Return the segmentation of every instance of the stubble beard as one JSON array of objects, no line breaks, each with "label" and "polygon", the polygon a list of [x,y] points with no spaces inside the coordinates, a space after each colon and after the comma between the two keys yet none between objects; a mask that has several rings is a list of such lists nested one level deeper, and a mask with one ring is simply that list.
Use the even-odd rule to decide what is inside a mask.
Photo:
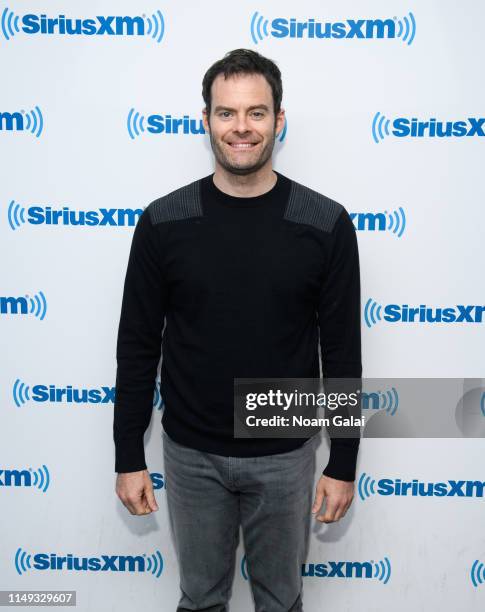
[{"label": "stubble beard", "polygon": [[226,155],[222,146],[214,139],[211,131],[209,131],[210,143],[215,157],[217,161],[227,172],[241,176],[247,175],[255,172],[264,166],[271,157],[275,144],[276,134],[275,129],[271,138],[262,150],[258,159],[250,164],[246,165],[235,165]]}]

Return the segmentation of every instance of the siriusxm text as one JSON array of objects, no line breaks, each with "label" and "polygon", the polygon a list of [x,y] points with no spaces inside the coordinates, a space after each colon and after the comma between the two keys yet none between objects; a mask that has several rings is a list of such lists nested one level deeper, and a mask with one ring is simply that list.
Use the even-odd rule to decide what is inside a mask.
[{"label": "siriusxm text", "polygon": [[346,578],[374,578],[373,571],[374,567],[371,562],[339,561],[329,561],[326,563],[308,563],[302,565],[302,577],[326,577],[331,578],[335,577]]},{"label": "siriusxm text", "polygon": [[422,482],[417,479],[410,481],[405,481],[398,479],[383,478],[378,481],[376,491],[379,495],[388,496],[411,496],[415,497],[420,496],[447,497],[484,497],[485,482],[481,481],[461,480],[449,480],[441,482]]},{"label": "siriusxm text", "polygon": [[140,16],[104,16],[98,15],[92,18],[71,18],[61,14],[54,18],[49,17],[45,14],[38,15],[34,14],[24,14],[21,20],[21,28],[24,33],[31,34],[86,35],[131,36],[136,35],[141,36],[145,35],[145,20]]},{"label": "siriusxm text", "polygon": [[40,206],[32,206],[27,209],[27,221],[33,225],[59,225],[82,226],[135,226],[139,218],[143,212],[143,209],[105,208],[100,208],[96,210],[71,210],[68,206],[61,209],[54,209],[49,206],[44,207]]},{"label": "siriusxm text", "polygon": [[464,120],[450,121],[443,121],[432,118],[426,121],[419,120],[416,118],[399,117],[394,119],[392,123],[392,134],[397,137],[436,137],[440,138],[453,137],[472,137],[477,136],[481,137],[485,136],[484,125],[485,127],[485,118],[478,118],[470,117]]},{"label": "siriusxm text", "polygon": [[457,305],[453,307],[429,307],[423,304],[417,307],[412,307],[408,305],[388,304],[384,308],[383,320],[390,322],[402,322],[406,323],[410,322],[431,323],[439,322],[448,323],[482,323],[485,310],[485,306],[477,305]]},{"label": "siriusxm text", "polygon": [[338,22],[324,22],[311,18],[304,21],[300,21],[294,18],[276,18],[271,21],[271,35],[276,38],[342,39],[344,38],[349,39],[396,38],[396,24],[393,19],[348,19]]},{"label": "siriusxm text", "polygon": [[147,131],[156,134],[162,133],[171,134],[205,134],[202,119],[194,119],[185,114],[182,118],[177,118],[173,117],[169,114],[165,115],[160,115],[154,114],[147,117],[147,122],[148,124]]},{"label": "siriusxm text", "polygon": [[104,555],[89,557],[81,557],[70,554],[64,556],[60,556],[54,553],[38,553],[33,556],[33,568],[40,570],[64,570],[85,571],[146,572],[147,559],[140,555],[136,556],[130,555]]},{"label": "siriusxm text", "polygon": [[43,385],[39,384],[32,387],[32,400],[39,402],[96,403],[110,403],[115,401],[115,387],[110,387],[104,386],[99,388],[85,389],[79,389],[69,385],[65,387],[57,387],[54,385]]}]

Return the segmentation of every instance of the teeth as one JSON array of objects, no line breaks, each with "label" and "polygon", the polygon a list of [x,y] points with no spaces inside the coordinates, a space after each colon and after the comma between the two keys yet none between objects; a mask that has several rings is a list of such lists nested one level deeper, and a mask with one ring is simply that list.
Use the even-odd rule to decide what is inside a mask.
[{"label": "teeth", "polygon": [[253,143],[243,143],[239,144],[232,144],[230,145],[234,148],[250,148],[255,145],[251,144]]}]

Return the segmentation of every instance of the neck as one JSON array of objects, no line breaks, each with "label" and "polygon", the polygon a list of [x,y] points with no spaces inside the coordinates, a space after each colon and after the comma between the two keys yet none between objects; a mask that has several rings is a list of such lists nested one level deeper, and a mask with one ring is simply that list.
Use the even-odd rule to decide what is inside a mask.
[{"label": "neck", "polygon": [[255,172],[245,175],[239,175],[231,173],[225,169],[216,162],[215,173],[214,171],[213,181],[217,188],[229,195],[239,197],[256,197],[265,193],[271,189],[276,183],[277,177],[270,163],[264,166]]}]

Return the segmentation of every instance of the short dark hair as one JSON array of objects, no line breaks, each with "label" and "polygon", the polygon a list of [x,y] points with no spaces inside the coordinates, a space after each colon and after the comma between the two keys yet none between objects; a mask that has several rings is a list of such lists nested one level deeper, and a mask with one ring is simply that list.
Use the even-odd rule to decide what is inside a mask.
[{"label": "short dark hair", "polygon": [[275,115],[280,111],[283,91],[282,85],[281,72],[275,63],[271,60],[252,50],[241,48],[226,53],[224,57],[216,62],[208,69],[203,78],[202,85],[202,96],[206,106],[207,113],[210,115],[211,107],[211,88],[215,79],[219,74],[223,74],[226,79],[232,75],[247,74],[260,74],[265,77],[271,88]]}]

